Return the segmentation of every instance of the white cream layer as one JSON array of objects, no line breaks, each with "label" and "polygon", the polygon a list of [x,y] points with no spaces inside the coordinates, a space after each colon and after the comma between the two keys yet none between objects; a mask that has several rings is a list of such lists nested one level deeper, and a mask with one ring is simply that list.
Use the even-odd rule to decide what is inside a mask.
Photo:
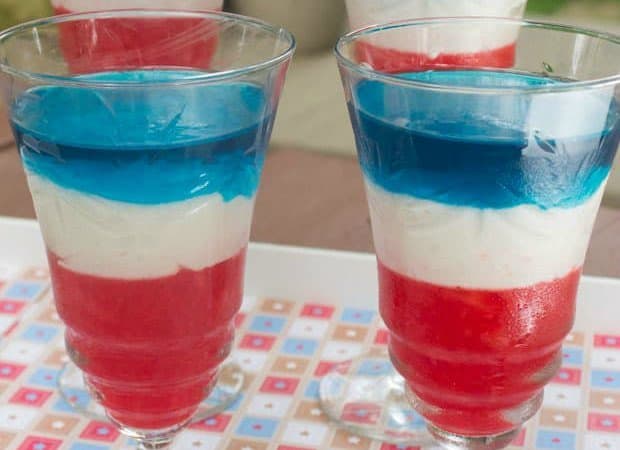
[{"label": "white cream layer", "polygon": [[[346,0],[350,29],[357,29],[370,25],[408,19],[439,17],[461,17],[474,16],[522,18],[527,0],[355,0]],[[423,29],[404,28],[401,30],[369,37],[367,42],[382,47],[436,56],[440,53],[472,53],[500,48],[515,42],[519,31],[519,26],[496,26],[489,24],[465,28],[461,24],[451,29],[444,27],[434,29],[428,26]]]},{"label": "white cream layer", "polygon": [[73,12],[101,11],[132,8],[133,9],[166,9],[189,10],[222,10],[223,0],[133,0],[129,1],[125,0],[52,0],[52,5],[56,8],[61,7]]},{"label": "white cream layer", "polygon": [[232,257],[248,244],[254,200],[241,196],[225,203],[220,194],[207,195],[183,201],[158,205],[141,205],[112,201],[60,187],[30,172],[28,179],[36,211],[48,249],[59,257],[64,266],[78,272],[105,277],[128,279],[152,278],[175,274],[181,268],[199,270]]},{"label": "white cream layer", "polygon": [[405,195],[391,193],[367,180],[366,184],[376,252],[381,261],[393,270],[418,280],[446,286],[485,289],[505,289],[529,286],[544,281],[549,281],[563,276],[582,265],[597,212],[604,190],[604,182],[595,194],[576,208],[555,208],[544,210],[532,205],[525,205],[504,209],[482,209],[446,205]]}]

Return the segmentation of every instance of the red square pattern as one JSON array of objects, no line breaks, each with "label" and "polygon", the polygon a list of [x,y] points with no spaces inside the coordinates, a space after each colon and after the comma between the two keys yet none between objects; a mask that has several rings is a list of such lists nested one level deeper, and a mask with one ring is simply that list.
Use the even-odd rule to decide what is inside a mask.
[{"label": "red square pattern", "polygon": [[420,447],[410,446],[405,447],[401,445],[402,446],[400,446],[393,444],[384,443],[380,448],[380,450],[420,450]]},{"label": "red square pattern", "polygon": [[615,348],[620,349],[620,335],[612,335],[596,334],[594,337],[594,346],[597,347]]},{"label": "red square pattern", "polygon": [[239,345],[240,348],[247,349],[266,351],[271,350],[277,337],[258,334],[252,334],[248,333],[243,336]]},{"label": "red square pattern", "polygon": [[581,381],[581,369],[562,367],[564,368],[559,369],[555,376],[552,380],[553,383],[565,384],[570,385],[579,385]]},{"label": "red square pattern", "polygon": [[27,302],[13,300],[0,300],[0,313],[7,314],[19,314]]},{"label": "red square pattern", "polygon": [[304,305],[301,312],[301,316],[311,317],[321,319],[330,319],[334,311],[334,307],[326,305],[318,304],[313,304],[309,303]]},{"label": "red square pattern", "polygon": [[22,443],[18,448],[18,450],[55,450],[59,449],[62,444],[61,440],[44,437],[36,436],[28,436]]},{"label": "red square pattern", "polygon": [[379,345],[386,345],[388,344],[389,336],[389,331],[386,329],[378,329],[376,335],[375,334],[374,344]]},{"label": "red square pattern", "polygon": [[349,403],[344,405],[342,416],[341,416],[343,420],[350,422],[365,424],[375,424],[379,419],[381,410],[378,405],[370,403]]},{"label": "red square pattern", "polygon": [[590,413],[588,417],[588,429],[590,430],[620,433],[620,415],[605,414],[599,413]]},{"label": "red square pattern", "polygon": [[260,392],[266,393],[277,394],[293,395],[300,381],[298,378],[281,377],[267,376],[264,381],[260,388]]},{"label": "red square pattern", "polygon": [[81,438],[105,442],[113,442],[119,437],[119,433],[117,429],[112,425],[108,423],[97,421],[91,421],[84,429],[80,435]]},{"label": "red square pattern", "polygon": [[315,449],[305,448],[285,445],[281,445],[277,447],[277,450],[313,450]]},{"label": "red square pattern", "polygon": [[30,406],[41,407],[53,393],[50,391],[42,390],[30,388],[21,388],[12,396],[9,402],[15,404],[20,404]]},{"label": "red square pattern", "polygon": [[26,366],[5,362],[0,361],[0,379],[5,380],[14,380],[25,370]]},{"label": "red square pattern", "polygon": [[240,328],[245,320],[246,316],[246,314],[242,313],[237,313],[234,319],[234,325],[236,329]]},{"label": "red square pattern", "polygon": [[333,369],[335,369],[342,374],[346,374],[351,364],[351,360],[347,360],[349,361],[342,362],[320,361],[315,369],[314,376],[320,377],[324,376]]},{"label": "red square pattern", "polygon": [[203,431],[216,432],[223,432],[231,421],[232,416],[228,414],[218,414],[218,415],[206,418],[198,422],[192,423],[189,428]]}]

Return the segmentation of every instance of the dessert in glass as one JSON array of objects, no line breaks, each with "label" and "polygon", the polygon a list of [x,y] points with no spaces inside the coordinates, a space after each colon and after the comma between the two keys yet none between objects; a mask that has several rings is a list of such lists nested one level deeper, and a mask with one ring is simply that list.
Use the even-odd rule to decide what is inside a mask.
[{"label": "dessert in glass", "polygon": [[[189,18],[169,20],[164,17],[152,17],[153,24],[146,29],[143,25],[145,19],[132,20],[126,19],[117,21],[113,19],[89,23],[66,22],[59,26],[60,45],[73,73],[88,72],[95,70],[110,70],[114,62],[111,58],[117,57],[122,69],[126,69],[132,61],[136,67],[145,67],[149,65],[186,65],[195,68],[208,69],[210,61],[218,47],[218,33],[216,22],[212,22],[209,28],[205,19]],[[190,11],[221,11],[224,0],[50,0],[55,15],[65,14],[130,9],[162,9]],[[174,40],[180,39],[185,43],[182,50]],[[190,36],[197,30],[200,25],[200,36]],[[153,46],[153,42],[162,42],[157,46]],[[94,34],[98,35],[96,40],[91,39]],[[91,45],[85,46],[85,41]]]},{"label": "dessert in glass", "polygon": [[[82,370],[91,393],[125,434],[137,439],[141,448],[166,448],[212,390],[220,365],[230,353],[233,337],[233,319],[240,306],[243,289],[244,261],[256,192],[286,70],[294,48],[294,39],[287,31],[253,19],[220,13],[130,10],[58,16],[21,25],[0,33],[0,68],[12,125],[47,250],[56,307],[66,327],[66,346],[72,361]],[[146,33],[176,20],[193,23],[192,32],[173,41],[156,40],[127,52],[112,47],[96,65],[90,65],[89,50],[101,35],[91,32],[89,41],[79,41],[84,64],[63,52],[62,27],[112,30],[126,20]],[[200,61],[194,67],[184,56],[184,48],[211,44],[202,34],[218,27],[218,49],[209,59],[207,71]],[[169,52],[169,58],[161,65],[147,58],[145,67],[137,65],[141,53],[149,55]]]},{"label": "dessert in glass", "polygon": [[[465,1],[443,0],[346,0],[347,12],[350,29],[355,30],[376,24],[387,23],[400,20],[439,17],[501,17],[521,19],[525,11],[527,0],[469,0]],[[359,62],[371,60],[373,68],[386,72],[401,72],[427,64],[431,66],[439,64],[462,64],[473,58],[479,64],[496,67],[511,67],[514,61],[515,47],[514,37],[511,33],[503,34],[492,34],[486,37],[490,44],[483,48],[470,48],[466,54],[455,49],[435,55],[417,51],[411,48],[407,34],[403,32],[399,39],[376,39],[372,42],[361,40],[356,43],[356,57]],[[472,28],[467,31],[462,30],[458,39],[463,39],[471,33],[477,39],[478,29]]]},{"label": "dessert in glass", "polygon": [[[387,440],[420,443],[438,442],[449,448],[503,448],[516,436],[522,424],[536,412],[541,403],[544,387],[561,364],[561,343],[573,325],[577,289],[590,235],[620,138],[620,106],[617,94],[620,83],[620,38],[611,35],[567,27],[496,18],[459,18],[405,21],[371,27],[348,34],[339,41],[336,50],[365,183],[377,257],[380,313],[389,331],[389,358],[401,377],[385,372],[373,379],[355,371],[363,363],[381,362],[375,353],[353,362],[351,375],[335,371],[322,380],[321,400],[329,416],[359,433]],[[408,41],[409,53],[434,56],[412,60],[405,71],[386,70],[383,59],[360,58],[359,44],[380,45]],[[495,44],[488,36],[501,36],[516,43],[511,67],[474,57]],[[381,420],[368,425],[348,419],[353,404],[380,411]],[[408,426],[414,410],[426,420],[428,431]],[[464,59],[444,57],[457,54],[472,55]]]}]

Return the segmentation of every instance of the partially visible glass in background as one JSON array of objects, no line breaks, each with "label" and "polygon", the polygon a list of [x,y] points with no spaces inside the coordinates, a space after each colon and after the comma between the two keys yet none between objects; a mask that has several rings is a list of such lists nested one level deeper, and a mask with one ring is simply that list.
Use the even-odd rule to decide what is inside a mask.
[{"label": "partially visible glass in background", "polygon": [[[398,41],[377,40],[371,44],[367,42],[358,42],[356,49],[356,60],[367,62],[373,67],[384,72],[401,72],[407,70],[418,70],[443,64],[449,65],[466,64],[479,66],[510,67],[514,62],[516,35],[512,33],[498,33],[493,30],[482,30],[475,27],[468,30],[460,30],[451,36],[445,36],[441,54],[431,55],[411,48],[410,36],[403,34]],[[350,27],[353,30],[376,24],[386,23],[398,20],[440,17],[500,17],[522,19],[528,0],[475,0],[465,1],[443,0],[346,0],[347,11]]]},{"label": "partially visible glass in background", "polygon": [[[66,59],[73,73],[88,73],[99,70],[103,67],[110,68],[121,63],[126,70],[128,64],[137,67],[152,65],[174,65],[182,67],[209,69],[209,63],[218,45],[218,31],[214,22],[212,29],[204,30],[204,20],[200,23],[202,36],[191,37],[196,29],[197,19],[171,20],[164,18],[156,18],[156,25],[145,30],[138,22],[113,20],[97,21],[89,24],[68,22],[60,25],[60,44]],[[104,11],[134,8],[149,9],[170,9],[194,11],[222,11],[223,0],[50,0],[55,14],[61,14]],[[144,48],[157,48],[156,52],[145,52]],[[188,43],[180,50],[178,42]]]}]

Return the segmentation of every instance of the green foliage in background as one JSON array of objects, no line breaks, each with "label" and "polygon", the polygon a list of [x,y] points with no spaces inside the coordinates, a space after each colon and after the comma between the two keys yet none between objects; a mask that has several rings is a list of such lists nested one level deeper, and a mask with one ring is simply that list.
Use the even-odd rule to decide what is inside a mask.
[{"label": "green foliage in background", "polygon": [[49,0],[0,0],[0,29],[3,29],[14,24],[26,21],[32,19],[51,15],[51,8]]},{"label": "green foliage in background", "polygon": [[529,13],[540,14],[551,14],[561,9],[567,2],[567,0],[530,0],[528,3],[527,10]]},{"label": "green foliage in background", "polygon": [[573,10],[586,17],[597,17],[609,20],[614,20],[614,18],[620,18],[620,0],[528,0],[527,13],[538,15],[546,15],[553,14],[567,8]]}]

